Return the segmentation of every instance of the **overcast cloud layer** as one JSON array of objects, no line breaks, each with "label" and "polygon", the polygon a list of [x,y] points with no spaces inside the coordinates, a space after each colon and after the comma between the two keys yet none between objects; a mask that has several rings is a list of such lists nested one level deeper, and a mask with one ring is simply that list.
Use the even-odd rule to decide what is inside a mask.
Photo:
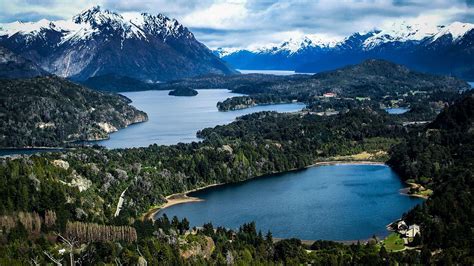
[{"label": "overcast cloud layer", "polygon": [[249,47],[272,43],[277,43],[292,37],[296,37],[306,34],[317,34],[327,38],[339,38],[357,31],[366,31],[376,28],[383,28],[397,22],[446,24],[456,21],[474,23],[474,0],[315,0],[214,0],[176,0],[172,1],[156,0],[76,0],[72,1],[54,0],[0,0],[0,22],[25,21],[36,21],[43,18],[52,19],[69,19],[74,15],[86,9],[96,5],[119,12],[146,12],[154,14],[161,13],[177,19],[194,33],[196,38],[212,48],[223,47]]}]

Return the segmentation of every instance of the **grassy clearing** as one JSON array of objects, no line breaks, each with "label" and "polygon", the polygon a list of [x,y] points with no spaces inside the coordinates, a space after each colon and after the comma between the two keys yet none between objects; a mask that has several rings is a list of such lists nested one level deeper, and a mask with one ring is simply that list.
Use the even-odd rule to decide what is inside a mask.
[{"label": "grassy clearing", "polygon": [[405,248],[403,239],[399,237],[401,236],[400,235],[396,233],[391,233],[390,235],[385,238],[383,242],[387,251],[391,252],[403,250]]},{"label": "grassy clearing", "polygon": [[387,155],[387,152],[383,151],[380,151],[372,153],[366,152],[365,151],[360,153],[351,155],[341,156],[335,156],[330,159],[344,161],[368,161],[377,160],[377,161]]}]

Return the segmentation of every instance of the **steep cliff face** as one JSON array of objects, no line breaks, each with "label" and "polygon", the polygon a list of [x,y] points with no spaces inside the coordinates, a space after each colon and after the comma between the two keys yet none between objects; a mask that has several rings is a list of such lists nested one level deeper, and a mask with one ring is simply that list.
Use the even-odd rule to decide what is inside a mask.
[{"label": "steep cliff face", "polygon": [[163,81],[211,73],[218,74],[230,74],[236,72],[214,54],[204,45],[195,39],[193,34],[176,20],[167,17],[161,14],[153,15],[144,13],[137,15],[125,16],[108,10],[104,10],[97,6],[75,16],[69,21],[53,21],[43,20],[32,23],[25,23],[17,22],[0,25],[0,44],[36,63],[49,72],[60,76],[80,80],[85,80],[91,77],[111,74],[138,79],[145,81]]},{"label": "steep cliff face", "polygon": [[94,140],[107,138],[110,133],[134,123],[144,122],[148,119],[146,113],[140,111],[129,105],[130,100],[122,96],[97,92],[57,77],[48,76],[28,79],[4,79],[0,84],[0,99],[4,102],[0,106],[0,147],[58,146],[72,141],[85,140]]}]

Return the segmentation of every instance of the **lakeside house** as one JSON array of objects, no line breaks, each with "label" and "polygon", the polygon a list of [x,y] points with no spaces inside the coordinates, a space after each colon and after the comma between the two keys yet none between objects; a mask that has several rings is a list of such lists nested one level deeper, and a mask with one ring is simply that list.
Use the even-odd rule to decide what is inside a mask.
[{"label": "lakeside house", "polygon": [[406,233],[409,227],[408,226],[405,222],[405,221],[402,220],[397,223],[397,229],[398,233],[400,233],[402,235],[406,235]]},{"label": "lakeside house", "polygon": [[328,98],[332,98],[336,97],[336,94],[331,92],[327,92],[323,94],[323,97]]},{"label": "lakeside house", "polygon": [[413,238],[418,234],[420,234],[420,229],[419,225],[413,224],[412,226],[411,224],[405,234],[406,237],[409,238]]},{"label": "lakeside house", "polygon": [[406,245],[412,242],[416,235],[421,235],[421,233],[420,226],[416,224],[408,225],[407,225],[405,221],[401,220],[400,219],[393,227],[403,240],[405,244]]}]

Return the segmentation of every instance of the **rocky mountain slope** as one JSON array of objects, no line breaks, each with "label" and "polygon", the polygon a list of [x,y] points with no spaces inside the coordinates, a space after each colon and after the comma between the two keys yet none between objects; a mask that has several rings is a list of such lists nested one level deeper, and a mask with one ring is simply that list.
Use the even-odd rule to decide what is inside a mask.
[{"label": "rocky mountain slope", "polygon": [[130,100],[122,96],[102,93],[94,91],[61,78],[53,76],[47,76],[28,79],[3,79],[0,83],[0,147],[60,146],[68,142],[83,140],[94,140],[107,138],[108,134],[131,124],[146,121],[147,117],[146,113],[140,111],[129,105]]},{"label": "rocky mountain slope", "polygon": [[230,64],[239,69],[271,69],[294,70],[301,72],[319,72],[338,68],[345,65],[358,63],[366,59],[375,58],[385,59],[397,63],[406,65],[413,69],[426,72],[453,75],[467,79],[474,80],[474,24],[455,22],[446,26],[436,26],[428,24],[411,25],[406,23],[396,24],[386,29],[372,31],[365,33],[355,33],[341,40],[323,40],[314,35],[304,36],[299,39],[293,39],[276,46],[264,47],[253,50],[219,49],[215,52]]},{"label": "rocky mountain slope", "polygon": [[48,73],[32,62],[15,54],[4,47],[0,46],[0,78],[28,78],[45,75]]},{"label": "rocky mountain slope", "polygon": [[236,72],[216,56],[204,45],[195,39],[193,34],[184,26],[174,19],[169,18],[161,14],[153,15],[145,13],[134,15],[122,15],[108,10],[104,10],[97,6],[83,12],[75,16],[71,20],[49,21],[44,19],[37,22],[22,23],[16,22],[0,25],[0,44],[18,54],[34,62],[50,73],[76,80],[85,80],[91,77],[111,74],[149,81],[163,81],[211,73],[222,74],[230,74]]}]

